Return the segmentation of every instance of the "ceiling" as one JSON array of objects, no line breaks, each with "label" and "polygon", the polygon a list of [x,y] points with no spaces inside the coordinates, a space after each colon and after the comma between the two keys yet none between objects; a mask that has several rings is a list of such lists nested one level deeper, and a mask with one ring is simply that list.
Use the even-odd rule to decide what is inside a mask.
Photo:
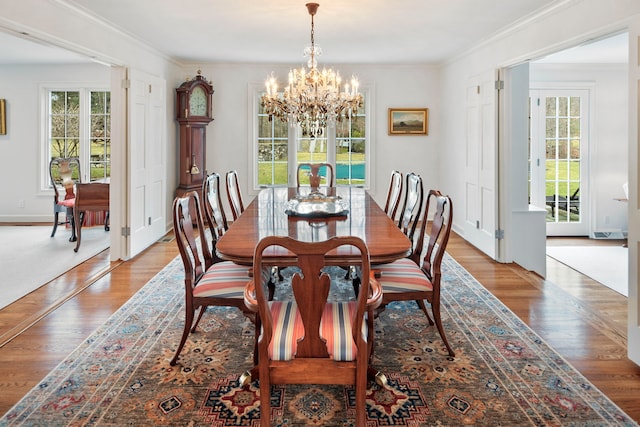
[{"label": "ceiling", "polygon": [[[311,19],[302,0],[275,0],[257,2],[250,0],[108,0],[57,0],[58,4],[77,13],[86,14],[112,28],[148,45],[162,54],[184,64],[248,62],[253,63],[303,63],[302,49],[310,43]],[[375,63],[410,64],[437,64],[463,53],[474,45],[563,2],[559,0],[405,0],[399,2],[385,0],[323,0],[315,17],[315,43],[323,49],[319,64]],[[61,63],[88,61],[85,57],[47,45],[0,33],[0,64]],[[603,59],[621,48],[608,46],[606,55],[598,54]]]}]

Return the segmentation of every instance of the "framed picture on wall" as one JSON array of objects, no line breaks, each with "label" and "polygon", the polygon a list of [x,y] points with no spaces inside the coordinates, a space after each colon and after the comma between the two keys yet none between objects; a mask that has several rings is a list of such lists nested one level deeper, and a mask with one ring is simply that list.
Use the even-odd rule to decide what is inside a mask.
[{"label": "framed picture on wall", "polygon": [[4,99],[0,99],[0,135],[6,135],[6,100]]},{"label": "framed picture on wall", "polygon": [[428,108],[388,108],[388,131],[389,135],[428,135]]}]

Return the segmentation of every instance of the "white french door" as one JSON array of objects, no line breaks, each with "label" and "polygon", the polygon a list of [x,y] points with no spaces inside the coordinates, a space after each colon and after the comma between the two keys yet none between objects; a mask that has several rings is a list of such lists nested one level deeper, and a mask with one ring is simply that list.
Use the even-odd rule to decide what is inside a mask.
[{"label": "white french door", "polygon": [[130,70],[129,78],[130,82],[128,104],[128,174],[129,178],[128,195],[128,226],[130,231],[128,256],[134,256],[163,236],[166,230],[166,136],[164,131],[166,127],[166,82],[162,79],[137,70]]},{"label": "white french door", "polygon": [[491,70],[469,80],[466,89],[466,124],[465,167],[464,172],[466,209],[464,213],[464,238],[492,258],[498,258],[498,253],[497,206],[498,202],[497,187],[497,126],[498,90],[496,89],[497,71]]},{"label": "white french door", "polygon": [[547,235],[554,236],[589,235],[588,200],[588,164],[589,124],[589,89],[540,89],[530,91],[531,124],[530,179],[530,203],[537,206],[544,206],[547,210],[546,222]]}]

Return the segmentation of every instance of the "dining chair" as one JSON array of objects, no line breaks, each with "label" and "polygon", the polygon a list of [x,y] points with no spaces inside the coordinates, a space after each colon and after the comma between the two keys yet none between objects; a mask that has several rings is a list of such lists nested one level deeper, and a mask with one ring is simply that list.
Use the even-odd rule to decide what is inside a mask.
[{"label": "dining chair", "polygon": [[215,242],[228,230],[228,225],[225,214],[220,191],[220,174],[213,172],[205,177],[203,181],[201,198],[202,202],[203,218],[205,219],[211,234],[213,244],[211,250],[215,257]]},{"label": "dining chair", "polygon": [[236,170],[232,170],[226,173],[226,186],[228,199],[231,210],[232,216],[234,221],[237,220],[241,213],[244,212],[244,206],[241,192],[239,184],[238,174]]},{"label": "dining chair", "polygon": [[329,163],[299,163],[297,169],[297,187],[300,187],[308,183],[310,187],[315,188],[322,186],[331,187],[335,187],[335,178],[333,166]]},{"label": "dining chair", "polygon": [[[435,324],[440,335],[450,356],[455,358],[455,353],[449,344],[445,334],[440,312],[441,282],[442,275],[441,268],[442,261],[450,235],[453,215],[452,199],[436,190],[430,190],[428,195],[420,230],[417,237],[423,243],[417,244],[414,257],[404,258],[390,263],[375,266],[377,279],[382,287],[383,295],[380,311],[388,304],[394,301],[406,301],[415,300],[420,308],[426,315],[430,325],[434,323],[427,310],[424,299],[430,303]],[[429,209],[435,204],[434,214],[429,227],[428,222]],[[419,258],[424,249],[424,256]]]},{"label": "dining chair", "polygon": [[[238,175],[236,169],[231,171],[227,172],[226,176],[227,194],[234,221],[237,220],[241,213],[244,212],[244,206],[239,185]],[[272,285],[276,281],[283,281],[283,276],[278,267],[271,267],[272,280]],[[270,288],[271,292],[271,296],[273,296],[273,292],[275,288]]]},{"label": "dining chair", "polygon": [[[220,175],[214,172],[208,175],[203,182],[202,189],[202,205],[203,217],[210,232],[212,263],[223,261],[218,257],[216,249],[218,240],[224,235],[228,229],[226,218],[222,205],[222,201],[220,193]],[[269,298],[272,299],[275,292],[275,285],[276,279],[282,280],[282,276],[279,270],[273,267],[271,273],[275,276],[269,282]],[[253,270],[249,267],[247,270],[247,277],[252,276]]]},{"label": "dining chair", "polygon": [[394,222],[396,217],[396,216],[399,205],[401,199],[403,186],[403,176],[401,172],[394,170],[391,174],[390,182],[386,201],[384,211]]},{"label": "dining chair", "polygon": [[[419,221],[423,206],[424,192],[422,178],[418,175],[414,173],[408,173],[406,176],[406,191],[402,210],[399,219],[398,226],[411,242],[411,248],[410,252],[407,256],[410,258],[417,256],[419,259],[420,251],[416,247],[421,244],[419,240],[415,238],[415,232]],[[350,279],[355,293],[359,294],[361,274],[356,269],[350,268],[345,277],[346,281]],[[373,265],[374,274],[378,275],[378,267]]]},{"label": "dining chair", "polygon": [[76,193],[74,207],[74,223],[76,231],[76,245],[73,251],[78,252],[82,239],[82,228],[84,224],[86,212],[105,212],[104,230],[109,232],[110,228],[109,221],[110,183],[93,182],[91,183],[76,183]]},{"label": "dining chair", "polygon": [[[259,323],[258,360],[261,427],[270,426],[271,404],[271,384],[349,384],[355,386],[356,426],[366,426],[366,393],[369,356],[372,348],[373,331],[365,320],[367,313],[378,306],[382,297],[380,286],[370,275],[369,256],[368,248],[362,239],[354,236],[335,237],[321,242],[301,242],[288,237],[269,236],[262,239],[255,248],[254,263],[254,280],[248,283],[245,292],[245,304],[253,311],[258,313],[257,319]],[[360,252],[358,264],[363,274],[363,290],[356,299],[328,301],[331,277],[321,269],[325,266],[325,255],[329,252],[347,245]],[[293,299],[267,301],[264,292],[264,278],[259,274],[265,260],[264,255],[275,246],[283,248],[296,255],[300,272],[293,273],[292,282]]]},{"label": "dining chair", "polygon": [[422,179],[419,175],[411,172],[406,175],[405,192],[405,196],[402,209],[400,215],[398,225],[401,230],[409,239],[412,243],[412,248],[415,248],[416,243],[414,239],[415,231],[422,211],[424,198],[424,191]]},{"label": "dining chair", "polygon": [[54,199],[53,210],[54,214],[53,229],[50,237],[54,237],[60,223],[59,218],[59,213],[64,213],[66,217],[65,223],[70,223],[72,233],[69,241],[76,241],[77,239],[74,215],[75,197],[75,185],[81,182],[81,172],[79,159],[76,157],[68,158],[53,158],[49,163],[49,173],[50,179],[54,192]]},{"label": "dining chair", "polygon": [[[190,333],[194,332],[208,306],[229,306],[236,307],[241,310],[251,319],[256,316],[246,308],[244,301],[244,287],[250,279],[247,270],[247,266],[241,266],[229,261],[221,261],[217,258],[213,258],[207,240],[203,219],[201,214],[200,199],[197,192],[189,191],[184,196],[175,198],[173,204],[173,226],[177,244],[184,268],[185,300],[185,320],[183,334],[175,354],[169,365],[175,365]],[[198,316],[194,323],[195,311],[199,310]],[[194,231],[194,220],[198,231]]]}]

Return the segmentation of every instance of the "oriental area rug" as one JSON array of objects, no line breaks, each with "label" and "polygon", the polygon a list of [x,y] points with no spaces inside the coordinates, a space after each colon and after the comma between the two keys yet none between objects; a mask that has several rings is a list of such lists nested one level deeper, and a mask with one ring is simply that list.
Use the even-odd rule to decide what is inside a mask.
[{"label": "oriental area rug", "polygon": [[[370,381],[367,396],[367,426],[457,426],[468,425],[501,426],[630,426],[638,425],[589,382],[448,255],[444,260],[443,319],[448,338],[456,353],[456,358],[449,357],[436,330],[413,302],[390,304],[376,321],[376,348],[374,365],[388,377],[385,387]],[[254,381],[245,387],[239,385],[239,376],[252,365],[253,325],[235,308],[209,308],[195,333],[191,334],[176,366],[172,368],[169,363],[182,333],[184,312],[183,277],[181,261],[177,257],[157,275],[16,405],[0,419],[1,426],[74,426],[85,425],[108,426],[140,425],[177,426],[258,426],[260,414],[258,383]],[[271,426],[354,426],[355,406],[353,388],[343,386],[292,386],[274,385],[271,394]],[[337,292],[353,292],[342,271],[334,271]],[[291,269],[283,269],[285,280],[278,285],[278,295],[286,293]]]}]

